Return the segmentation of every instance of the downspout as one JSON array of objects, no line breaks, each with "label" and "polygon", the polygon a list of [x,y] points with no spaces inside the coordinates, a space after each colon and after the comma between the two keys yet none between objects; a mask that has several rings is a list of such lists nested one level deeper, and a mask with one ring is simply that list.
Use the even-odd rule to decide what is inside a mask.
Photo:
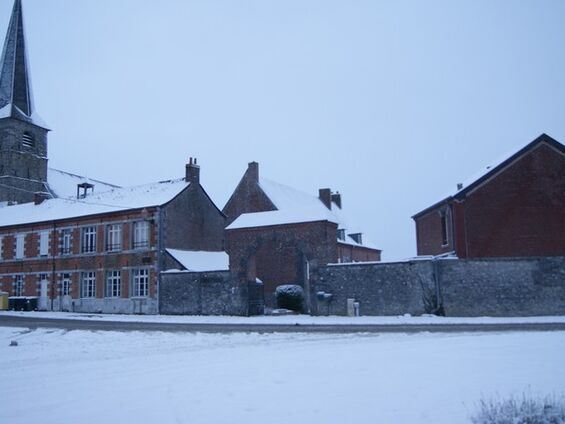
[{"label": "downspout", "polygon": [[157,301],[157,314],[160,314],[160,296],[161,274],[161,263],[162,259],[163,233],[163,225],[162,210],[161,206],[158,206],[157,209],[158,234],[157,239],[157,261],[156,265],[157,279],[156,295]]},{"label": "downspout", "polygon": [[436,292],[436,312],[440,312],[440,293],[441,295],[440,281],[438,269],[438,259],[435,255],[432,260],[432,264],[434,276]]},{"label": "downspout", "polygon": [[51,253],[52,251],[51,258],[52,265],[51,268],[52,273],[51,280],[51,311],[53,311],[54,305],[54,292],[56,281],[56,270],[55,255],[57,243],[56,238],[56,221],[53,221],[53,229],[52,233],[53,237],[52,240]]}]

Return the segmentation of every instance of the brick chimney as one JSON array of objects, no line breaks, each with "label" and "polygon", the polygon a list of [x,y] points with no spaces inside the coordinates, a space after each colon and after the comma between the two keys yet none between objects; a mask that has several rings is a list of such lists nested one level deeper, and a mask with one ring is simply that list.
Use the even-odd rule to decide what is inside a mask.
[{"label": "brick chimney", "polygon": [[197,163],[197,159],[195,158],[190,157],[188,162],[190,163],[186,164],[185,171],[185,181],[190,183],[199,184],[200,182],[200,168]]},{"label": "brick chimney", "polygon": [[324,189],[319,189],[319,198],[326,207],[331,210],[331,205],[332,199],[331,190],[328,188],[322,188]]},{"label": "brick chimney", "polygon": [[331,200],[340,210],[342,207],[342,205],[341,194],[338,192],[331,194]]},{"label": "brick chimney", "polygon": [[252,182],[258,183],[259,181],[259,165],[257,162],[253,161],[248,164],[248,168],[247,173],[246,171],[248,177],[251,181]]}]

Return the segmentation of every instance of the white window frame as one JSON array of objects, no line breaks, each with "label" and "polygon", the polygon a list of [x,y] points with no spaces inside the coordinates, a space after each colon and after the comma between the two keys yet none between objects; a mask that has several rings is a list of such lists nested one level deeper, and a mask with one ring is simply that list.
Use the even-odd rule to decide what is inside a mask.
[{"label": "white window frame", "polygon": [[62,230],[61,231],[61,255],[70,255],[72,252],[72,233],[71,229],[64,229]]},{"label": "white window frame", "polygon": [[25,294],[25,289],[23,275],[15,275],[14,278],[14,296],[17,297],[21,297]]},{"label": "white window frame", "polygon": [[81,273],[80,294],[81,298],[96,298],[96,271],[87,271]]},{"label": "white window frame", "polygon": [[109,224],[106,228],[106,250],[110,252],[122,250],[122,224]]},{"label": "white window frame", "polygon": [[16,234],[15,239],[15,259],[21,259],[25,258],[25,234]]},{"label": "white window frame", "polygon": [[62,273],[61,282],[61,295],[64,296],[70,296],[71,294],[71,289],[72,283],[71,274],[67,273],[63,274]]},{"label": "white window frame", "polygon": [[112,270],[106,272],[106,278],[105,297],[114,298],[120,298],[122,293],[121,274],[121,270]]},{"label": "white window frame", "polygon": [[83,227],[81,231],[82,235],[81,252],[84,253],[96,253],[97,230],[97,226],[86,226],[88,227]]},{"label": "white window frame", "polygon": [[49,254],[49,231],[41,231],[39,234],[39,256],[48,256]]},{"label": "white window frame", "polygon": [[148,268],[141,268],[137,269],[132,269],[132,297],[136,298],[143,297],[149,297],[149,280],[150,274]]},{"label": "white window frame", "polygon": [[149,222],[144,220],[140,221],[133,222],[133,243],[132,245],[133,249],[140,249],[149,247],[150,229]]}]

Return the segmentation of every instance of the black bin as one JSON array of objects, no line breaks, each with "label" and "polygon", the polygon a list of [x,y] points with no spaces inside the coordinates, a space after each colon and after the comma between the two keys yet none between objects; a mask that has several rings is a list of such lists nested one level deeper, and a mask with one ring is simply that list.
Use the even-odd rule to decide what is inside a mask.
[{"label": "black bin", "polygon": [[37,305],[38,301],[37,297],[9,297],[9,310],[22,311],[32,311],[37,310]]}]

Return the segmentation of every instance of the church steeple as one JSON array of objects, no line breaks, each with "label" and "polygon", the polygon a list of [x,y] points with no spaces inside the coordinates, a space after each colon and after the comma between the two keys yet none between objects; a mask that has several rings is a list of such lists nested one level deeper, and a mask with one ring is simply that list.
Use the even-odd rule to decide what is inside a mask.
[{"label": "church steeple", "polygon": [[15,0],[0,62],[0,118],[10,117],[32,123],[41,127],[46,127],[35,112],[34,107],[33,96],[26,47],[23,17],[21,0]]},{"label": "church steeple", "polygon": [[50,191],[47,182],[47,137],[48,129],[35,112],[31,84],[26,48],[21,0],[15,0],[0,62],[0,207],[4,204],[32,202],[37,194],[43,194]]}]

